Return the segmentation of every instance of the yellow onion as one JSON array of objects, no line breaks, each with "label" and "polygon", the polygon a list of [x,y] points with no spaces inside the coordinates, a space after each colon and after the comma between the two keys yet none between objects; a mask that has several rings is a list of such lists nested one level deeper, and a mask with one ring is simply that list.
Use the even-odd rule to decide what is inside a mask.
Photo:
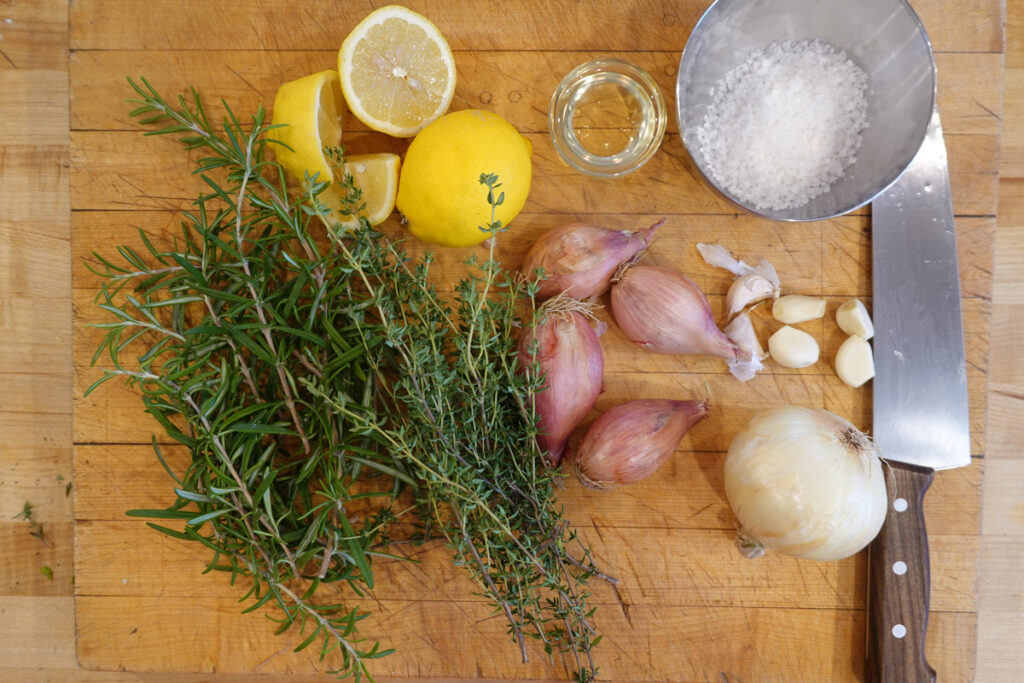
[{"label": "yellow onion", "polygon": [[566,224],[548,231],[533,244],[525,258],[522,272],[530,278],[537,269],[543,269],[544,277],[540,281],[536,298],[543,300],[559,294],[582,300],[601,295],[609,288],[611,278],[618,266],[632,258],[647,247],[656,229],[664,223],[664,218],[646,229],[637,231],[618,231],[583,223]]},{"label": "yellow onion", "polygon": [[716,356],[730,361],[737,358],[738,348],[716,325],[707,299],[698,286],[683,274],[663,268],[643,265],[630,265],[616,273],[611,292],[611,307],[615,321],[630,340],[649,350],[669,354],[695,354]]},{"label": "yellow onion", "polygon": [[767,549],[802,558],[827,561],[841,559],[857,553],[875,538],[886,516],[887,494],[879,455],[872,441],[847,420],[828,411],[791,405],[783,405],[761,412],[732,440],[725,463],[724,482],[728,502],[741,526],[738,544],[745,557],[758,557]]},{"label": "yellow onion", "polygon": [[[520,337],[518,357],[521,367],[529,371],[538,371],[543,377],[543,389],[535,394],[534,399],[539,422],[537,440],[553,467],[560,463],[570,434],[592,408],[603,387],[604,360],[597,333],[578,310],[560,310],[564,305],[547,311],[541,322]],[[558,303],[568,300],[556,299]]]},{"label": "yellow onion", "polygon": [[600,416],[590,427],[580,444],[576,457],[575,470],[580,481],[591,488],[603,489],[612,485],[632,483],[649,476],[669,458],[690,428],[709,413],[709,402],[660,399],[639,399],[617,405]]}]

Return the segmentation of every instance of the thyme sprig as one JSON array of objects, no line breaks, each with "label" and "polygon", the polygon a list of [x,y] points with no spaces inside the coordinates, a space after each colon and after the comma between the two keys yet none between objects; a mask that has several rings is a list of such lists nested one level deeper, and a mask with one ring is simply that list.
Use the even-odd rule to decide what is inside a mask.
[{"label": "thyme sprig", "polygon": [[[493,247],[503,227],[493,214],[504,198],[497,176],[481,174],[492,211],[488,260],[471,262],[449,305],[430,280],[431,255],[415,260],[364,221],[347,233],[319,227],[327,211],[318,198],[328,184],[308,177],[301,196],[290,198],[283,171],[266,153],[274,141],[262,106],[244,126],[225,103],[221,129],[214,128],[195,89],[172,105],[144,80],[130,83],[138,96],[133,116],[162,127],[146,133],[177,135],[187,149],[201,152],[195,171],[206,187],[183,217],[180,235],[171,248],[158,249],[140,229],[145,252],[118,246],[119,262],[97,254],[90,266],[102,281],[96,303],[110,315],[103,341],[92,361],[110,364],[86,393],[113,378],[121,378],[139,390],[145,408],[191,456],[183,471],[171,465],[154,437],[154,452],[175,482],[173,503],[163,510],[131,510],[134,516],[176,521],[172,527],[150,522],[151,527],[175,538],[201,543],[213,552],[208,568],[248,582],[246,611],[276,605],[280,633],[297,624],[304,637],[297,651],[319,642],[320,658],[339,651],[338,676],[369,677],[368,662],[390,652],[364,642],[357,626],[368,615],[351,600],[374,588],[372,562],[388,556],[396,521],[413,513],[422,539],[441,535],[509,624],[509,632],[526,660],[526,638],[539,639],[547,653],[572,652],[580,681],[597,674],[590,650],[598,640],[587,604],[587,578],[600,575],[554,498],[559,475],[545,466],[535,443],[536,417],[530,397],[539,387],[538,373],[518,371],[514,343],[522,314],[533,324],[532,288],[503,269]],[[349,213],[358,214],[359,194],[349,176],[343,181]],[[347,585],[345,594],[321,587],[330,583]],[[341,169],[341,150],[328,150]]]},{"label": "thyme sprig", "polygon": [[[382,400],[400,420],[382,425],[371,415],[336,399],[333,409],[387,442],[392,454],[418,480],[417,499],[423,520],[443,535],[455,552],[455,563],[466,566],[481,585],[482,591],[504,614],[524,661],[528,659],[526,637],[538,639],[546,652],[571,652],[579,680],[590,680],[597,673],[590,649],[600,639],[590,621],[586,580],[599,574],[586,547],[571,529],[554,497],[560,474],[546,466],[536,443],[536,416],[531,397],[542,387],[539,372],[519,372],[515,346],[520,331],[519,302],[528,302],[531,324],[538,313],[532,306],[536,286],[505,270],[495,256],[497,236],[505,229],[494,213],[505,197],[495,174],[480,174],[491,209],[491,223],[480,228],[489,235],[489,257],[481,264],[470,258],[471,272],[457,284],[453,311],[443,304],[427,277],[429,261],[412,266],[406,254],[393,243],[378,241],[363,252],[368,258],[362,281],[374,301],[375,321],[387,333],[387,355],[367,357],[382,380],[379,391]],[[377,328],[359,321],[359,328],[368,342]],[[352,247],[338,239],[339,249],[348,253]],[[357,235],[354,248],[364,250]]]}]

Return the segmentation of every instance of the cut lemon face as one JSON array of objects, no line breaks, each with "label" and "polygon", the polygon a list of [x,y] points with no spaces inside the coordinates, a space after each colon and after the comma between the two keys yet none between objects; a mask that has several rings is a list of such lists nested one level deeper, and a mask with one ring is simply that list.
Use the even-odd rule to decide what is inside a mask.
[{"label": "cut lemon face", "polygon": [[[400,166],[400,158],[397,154],[387,153],[375,153],[348,157],[344,166],[344,174],[352,176],[355,185],[361,192],[361,199],[355,204],[366,204],[360,214],[366,217],[371,225],[376,225],[387,219],[394,209],[397,192]],[[356,217],[348,217],[343,222],[343,226],[352,227],[357,223]]]},{"label": "cut lemon face", "polygon": [[374,11],[358,24],[344,41],[339,52],[339,70],[342,90],[351,112],[370,128],[398,137],[410,137],[446,112],[453,96],[456,78],[454,58],[446,40],[434,24],[424,17],[401,6],[391,5]]},{"label": "cut lemon face", "polygon": [[340,143],[342,134],[340,115],[343,107],[343,101],[338,74],[333,71],[323,71],[283,84],[279,89],[274,101],[272,124],[285,124],[271,132],[271,137],[284,145],[274,145],[276,159],[292,177],[304,183],[307,174],[312,178],[315,174],[320,182],[331,182],[335,179],[330,164],[323,151],[325,146],[337,147]]}]

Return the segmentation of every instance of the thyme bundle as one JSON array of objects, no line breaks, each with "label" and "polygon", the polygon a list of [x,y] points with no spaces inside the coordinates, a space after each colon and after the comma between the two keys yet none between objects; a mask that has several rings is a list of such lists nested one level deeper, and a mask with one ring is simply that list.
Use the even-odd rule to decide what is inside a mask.
[{"label": "thyme bundle", "polygon": [[[207,567],[248,583],[246,612],[274,605],[280,633],[297,625],[304,637],[297,651],[318,642],[321,660],[336,650],[338,676],[369,677],[368,662],[391,651],[365,642],[357,627],[368,614],[353,601],[374,588],[373,561],[396,557],[392,543],[412,521],[418,542],[441,536],[505,619],[525,662],[528,638],[538,639],[547,653],[571,652],[578,680],[592,680],[597,671],[589,650],[600,640],[592,625],[586,581],[599,573],[554,499],[558,473],[546,467],[536,445],[536,415],[530,398],[541,382],[536,373],[518,372],[513,348],[522,310],[531,325],[533,289],[504,270],[491,251],[485,262],[471,261],[449,304],[430,281],[431,255],[416,259],[365,223],[346,233],[322,230],[325,208],[317,198],[327,185],[313,176],[298,199],[288,196],[283,170],[268,158],[273,136],[262,106],[245,126],[228,108],[220,131],[212,126],[197,92],[171,106],[146,80],[131,84],[139,97],[133,116],[163,126],[146,134],[176,134],[188,150],[202,151],[195,172],[207,186],[181,221],[181,234],[170,249],[158,249],[140,229],[145,254],[122,245],[117,262],[96,253],[91,269],[103,279],[96,303],[111,316],[93,364],[105,355],[110,365],[87,392],[118,376],[139,389],[145,408],[192,456],[185,472],[175,472],[153,438],[156,455],[175,482],[175,501],[164,510],[131,510],[132,515],[156,519],[150,526],[173,537],[204,544],[213,554]],[[480,228],[495,238],[503,230],[492,211],[503,200],[498,177],[482,174],[493,222]],[[348,209],[357,214],[360,196],[347,177]],[[330,583],[347,585],[350,591],[325,590]]]}]

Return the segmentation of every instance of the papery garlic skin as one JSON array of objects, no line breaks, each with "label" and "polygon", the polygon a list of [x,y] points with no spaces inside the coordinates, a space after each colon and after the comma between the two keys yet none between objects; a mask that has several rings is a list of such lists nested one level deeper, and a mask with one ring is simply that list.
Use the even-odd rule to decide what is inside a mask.
[{"label": "papery garlic skin", "polygon": [[547,454],[548,462],[553,466],[559,465],[571,433],[592,408],[603,387],[604,359],[598,335],[581,313],[571,310],[551,312],[535,327],[527,330],[520,339],[518,357],[521,368],[530,370],[536,362],[539,372],[544,376],[543,389],[534,395],[535,409],[538,416],[538,444]]},{"label": "papery garlic skin", "polygon": [[581,300],[601,295],[608,290],[612,276],[619,266],[647,248],[655,232],[666,220],[662,219],[646,229],[637,231],[618,231],[583,223],[573,223],[560,226],[545,233],[532,245],[525,258],[521,272],[532,279],[535,270],[542,269],[545,277],[539,281],[536,298],[542,300],[561,294]]},{"label": "papery garlic skin", "polygon": [[691,427],[709,414],[709,401],[686,401],[662,399],[637,399],[616,406],[605,412],[591,425],[578,448],[575,468],[578,479],[589,488],[602,489],[615,485],[633,483],[651,475],[669,458]]},{"label": "papery garlic skin", "polygon": [[744,311],[735,317],[722,331],[737,345],[738,353],[735,359],[727,361],[730,372],[741,381],[748,381],[764,368],[763,362],[768,356],[761,346],[748,313]]},{"label": "papery garlic skin", "polygon": [[698,286],[683,274],[656,266],[634,265],[617,275],[611,289],[611,305],[613,316],[627,338],[649,350],[669,354],[688,354],[709,355],[731,360],[737,357],[737,347],[716,325],[707,299]]},{"label": "papery garlic skin", "polygon": [[732,440],[725,463],[724,482],[727,500],[741,527],[741,542],[748,544],[743,553],[752,557],[751,547],[769,549],[805,559],[828,561],[849,557],[867,546],[877,535],[885,519],[887,506],[886,484],[879,455],[871,440],[845,419],[825,410],[784,404],[760,413]]}]

